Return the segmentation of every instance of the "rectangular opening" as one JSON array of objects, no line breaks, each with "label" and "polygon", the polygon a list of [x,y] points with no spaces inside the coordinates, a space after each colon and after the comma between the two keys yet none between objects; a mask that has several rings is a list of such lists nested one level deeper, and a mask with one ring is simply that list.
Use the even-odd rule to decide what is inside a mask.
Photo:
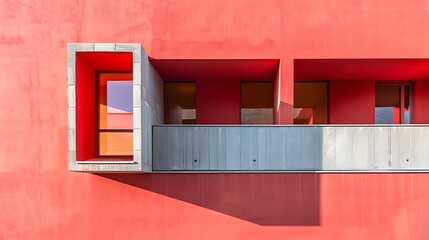
[{"label": "rectangular opening", "polygon": [[98,145],[97,152],[99,157],[129,157],[131,160],[133,153],[133,88],[132,73],[99,73],[98,76],[98,126],[97,133]]},{"label": "rectangular opening", "polygon": [[241,99],[240,103],[241,107],[240,112],[240,118],[241,124],[273,124],[273,106],[274,86],[272,82],[241,82]]},{"label": "rectangular opening", "polygon": [[328,82],[294,82],[294,124],[328,124]]},{"label": "rectangular opening", "polygon": [[164,120],[166,124],[196,124],[196,87],[195,83],[183,83],[175,82],[173,83],[165,83],[164,88]]},{"label": "rectangular opening", "polygon": [[375,124],[411,124],[411,108],[410,95],[411,87],[409,83],[394,83],[392,84],[377,84],[376,88],[375,99]]},{"label": "rectangular opening", "polygon": [[[73,70],[75,74],[75,124],[76,162],[83,163],[94,161],[113,161],[117,162],[133,160],[133,149],[124,151],[120,154],[112,154],[100,146],[112,146],[112,141],[111,137],[106,137],[111,132],[120,131],[133,133],[133,116],[132,112],[133,100],[133,92],[132,88],[133,82],[133,52],[83,52],[79,51],[71,54],[75,54],[75,69]],[[124,101],[129,104],[122,103],[117,101]],[[132,142],[133,138],[128,138]],[[120,103],[120,106],[114,106]],[[118,144],[122,144],[121,140]],[[125,107],[121,112],[120,110]]]}]

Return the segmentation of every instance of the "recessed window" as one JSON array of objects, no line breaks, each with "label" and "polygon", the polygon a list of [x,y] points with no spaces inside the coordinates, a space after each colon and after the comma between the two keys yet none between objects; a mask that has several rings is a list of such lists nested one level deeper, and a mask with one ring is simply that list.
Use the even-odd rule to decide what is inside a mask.
[{"label": "recessed window", "polygon": [[376,87],[375,118],[375,124],[411,124],[411,114],[410,94],[411,88],[410,84],[381,84]]},{"label": "recessed window", "polygon": [[251,82],[246,82],[241,84],[241,110],[240,112],[241,124],[273,124],[273,82],[259,82],[255,83]]},{"label": "recessed window", "polygon": [[98,143],[98,155],[102,157],[105,156],[109,157],[120,156],[133,156],[133,88],[132,73],[99,73],[98,110],[98,129],[97,133]]},{"label": "recessed window", "polygon": [[328,86],[327,82],[295,82],[294,87],[294,124],[328,124]]},{"label": "recessed window", "polygon": [[195,83],[165,83],[164,87],[165,95],[164,93],[165,98],[164,115],[166,124],[196,124],[196,88]]},{"label": "recessed window", "polygon": [[68,69],[68,169],[72,171],[93,172],[132,172],[151,171],[151,136],[150,128],[152,124],[162,118],[161,108],[162,98],[162,80],[156,71],[141,71],[152,68],[140,43],[69,43],[67,63]]}]

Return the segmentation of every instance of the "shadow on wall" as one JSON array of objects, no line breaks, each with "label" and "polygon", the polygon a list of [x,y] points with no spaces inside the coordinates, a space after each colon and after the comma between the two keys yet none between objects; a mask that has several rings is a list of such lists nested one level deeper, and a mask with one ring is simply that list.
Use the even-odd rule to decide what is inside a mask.
[{"label": "shadow on wall", "polygon": [[99,176],[130,185],[189,203],[257,224],[267,226],[315,226],[320,225],[320,219],[319,174],[313,174],[243,174],[146,174],[117,173],[113,174],[98,174]]}]

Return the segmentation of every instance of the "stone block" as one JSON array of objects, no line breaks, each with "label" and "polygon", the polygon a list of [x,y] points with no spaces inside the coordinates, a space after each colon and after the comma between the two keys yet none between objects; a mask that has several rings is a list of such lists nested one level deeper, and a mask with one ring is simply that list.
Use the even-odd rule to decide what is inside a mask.
[{"label": "stone block", "polygon": [[76,128],[76,108],[68,108],[68,129],[71,130],[71,129],[75,130]]},{"label": "stone block", "polygon": [[114,43],[95,43],[94,46],[94,51],[98,52],[115,51],[116,51],[116,44]]},{"label": "stone block", "polygon": [[68,104],[69,108],[75,108],[76,106],[76,97],[75,86],[70,86],[69,84],[68,89]]},{"label": "stone block", "polygon": [[141,129],[133,129],[133,144],[134,148],[133,146],[134,151],[137,151],[142,150],[142,133]]},{"label": "stone block", "polygon": [[139,63],[133,63],[133,84],[137,84],[141,85],[142,81],[142,71],[141,64]]},{"label": "stone block", "polygon": [[68,46],[68,51],[69,53],[76,52],[91,52],[95,50],[94,45],[96,44],[92,43],[69,43]]},{"label": "stone block", "polygon": [[141,107],[133,107],[133,128],[136,129],[141,129],[142,125],[141,124]]},{"label": "stone block", "polygon": [[133,85],[133,106],[136,107],[141,107],[142,98],[141,97],[141,86],[139,85]]},{"label": "stone block", "polygon": [[72,129],[73,130],[68,130],[68,150],[74,152],[76,152],[76,130]]},{"label": "stone block", "polygon": [[67,69],[68,85],[74,85],[76,84],[75,75],[76,77],[75,73],[76,69],[75,67],[75,63],[74,61],[72,62],[68,62],[67,65]]}]

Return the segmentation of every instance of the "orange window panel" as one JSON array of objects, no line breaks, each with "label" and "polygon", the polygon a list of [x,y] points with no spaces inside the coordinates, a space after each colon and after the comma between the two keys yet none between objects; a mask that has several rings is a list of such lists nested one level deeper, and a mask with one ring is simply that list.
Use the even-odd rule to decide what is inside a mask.
[{"label": "orange window panel", "polygon": [[102,156],[122,156],[133,155],[133,132],[99,132],[99,154]]}]

